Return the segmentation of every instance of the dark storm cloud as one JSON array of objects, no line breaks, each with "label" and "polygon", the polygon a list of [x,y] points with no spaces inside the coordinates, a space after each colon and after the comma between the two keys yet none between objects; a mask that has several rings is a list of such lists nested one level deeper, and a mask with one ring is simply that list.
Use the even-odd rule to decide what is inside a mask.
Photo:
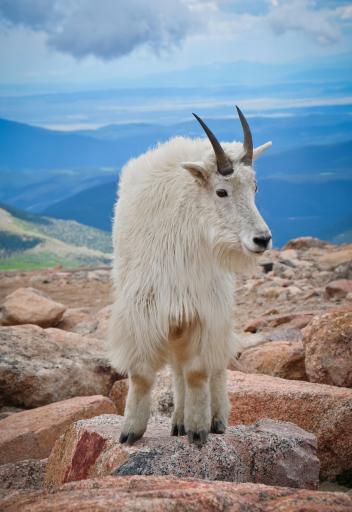
[{"label": "dark storm cloud", "polygon": [[61,52],[68,53],[76,57],[83,57],[91,54],[104,59],[110,59],[128,54],[138,47],[147,44],[155,53],[176,46],[181,43],[184,38],[197,27],[195,16],[188,4],[180,0],[155,0],[151,1],[141,0],[103,0],[99,2],[95,0],[61,0],[56,2],[48,0],[0,0],[0,15],[7,24],[28,26],[34,30],[40,30],[46,32],[48,44]]},{"label": "dark storm cloud", "polygon": [[0,17],[9,24],[18,24],[31,27],[35,30],[39,30],[44,28],[51,22],[55,22],[58,14],[56,4],[47,0],[0,0]]}]

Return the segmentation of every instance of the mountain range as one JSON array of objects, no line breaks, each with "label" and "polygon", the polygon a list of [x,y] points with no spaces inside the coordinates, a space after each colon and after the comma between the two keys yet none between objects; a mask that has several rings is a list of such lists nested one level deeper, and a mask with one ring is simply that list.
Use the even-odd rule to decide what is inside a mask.
[{"label": "mountain range", "polygon": [[80,224],[75,221],[59,220],[31,213],[0,203],[0,270],[44,268],[52,266],[61,265],[68,267],[76,267],[82,265],[109,265],[111,261],[111,238],[108,233]]},{"label": "mountain range", "polygon": [[[130,158],[136,156],[150,147],[175,135],[202,136],[200,128],[190,116],[190,120],[169,125],[150,123],[134,123],[105,126],[95,130],[88,130],[66,133],[36,127],[7,120],[0,120],[0,201],[15,207],[57,218],[75,221],[107,231],[111,230],[112,207],[116,196],[116,187],[120,168]],[[290,238],[305,234],[318,236],[336,241],[351,241],[351,229],[352,207],[350,202],[352,177],[351,167],[352,155],[352,107],[340,106],[327,106],[323,108],[303,108],[294,114],[287,112],[279,116],[258,116],[249,118],[256,144],[261,144],[269,139],[273,140],[273,146],[256,164],[259,186],[258,203],[273,229],[275,245],[282,245]],[[221,140],[242,140],[239,120],[234,117],[209,119],[209,124]]]}]

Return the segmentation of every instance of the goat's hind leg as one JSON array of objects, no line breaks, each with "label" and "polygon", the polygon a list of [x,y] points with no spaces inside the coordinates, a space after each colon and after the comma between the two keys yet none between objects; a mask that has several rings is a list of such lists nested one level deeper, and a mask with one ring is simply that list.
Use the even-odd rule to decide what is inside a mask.
[{"label": "goat's hind leg", "polygon": [[149,367],[137,370],[131,370],[129,373],[129,388],[126,402],[125,413],[125,418],[120,438],[120,443],[132,444],[142,437],[146,429],[150,413],[151,393],[152,386],[155,378],[155,371]]},{"label": "goat's hind leg", "polygon": [[211,400],[211,412],[212,416],[211,429],[211,433],[222,434],[225,432],[228,420],[229,408],[229,403],[227,389],[227,374],[226,369],[224,370],[214,371],[211,376],[210,384]]},{"label": "goat's hind leg", "polygon": [[209,375],[202,365],[198,366],[193,364],[185,368],[185,381],[186,385],[185,404],[185,427],[189,442],[201,446],[206,443],[211,424],[210,390],[209,385]]},{"label": "goat's hind leg", "polygon": [[181,365],[177,364],[173,364],[172,367],[173,373],[174,395],[174,411],[172,417],[172,423],[171,436],[182,436],[186,434],[184,423],[184,414],[185,392],[185,387],[183,371]]}]

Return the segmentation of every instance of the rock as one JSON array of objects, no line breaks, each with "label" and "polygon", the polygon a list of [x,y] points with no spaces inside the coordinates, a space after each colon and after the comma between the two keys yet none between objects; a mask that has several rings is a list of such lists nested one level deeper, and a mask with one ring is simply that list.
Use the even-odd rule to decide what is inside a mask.
[{"label": "rock", "polygon": [[[258,419],[269,418],[295,423],[305,430],[313,432],[318,438],[318,453],[322,466],[322,477],[327,478],[333,478],[344,471],[352,468],[352,390],[319,384],[284,379],[255,374],[246,374],[238,372],[228,371],[229,379],[228,386],[232,409],[230,420],[231,425],[255,423]],[[172,411],[172,393],[171,376],[165,377],[161,390],[156,387],[158,399],[153,399],[153,411],[157,410],[159,403],[168,404],[168,410],[164,409],[163,413],[170,415]],[[127,382],[118,381],[112,389],[112,399],[114,387],[120,390],[116,394],[115,402],[121,414],[124,409],[125,393],[127,394]]]},{"label": "rock", "polygon": [[[165,367],[157,374],[152,392],[152,396],[151,415],[162,415],[171,416],[173,408],[173,402],[172,379],[171,371],[169,367]],[[122,379],[114,383],[111,389],[109,397],[115,404],[118,414],[123,415],[124,413],[125,405],[128,389],[128,379]]]},{"label": "rock", "polygon": [[305,347],[306,357],[305,361],[307,374],[311,382],[319,382],[337,386],[352,387],[352,309],[349,311],[334,311],[315,317],[311,323],[303,331],[304,336],[303,341]]},{"label": "rock", "polygon": [[319,267],[324,270],[331,270],[341,265],[352,261],[352,245],[349,245],[344,248],[334,251],[327,252],[321,256],[318,260]]},{"label": "rock", "polygon": [[250,424],[264,418],[291,422],[316,435],[318,440],[318,454],[321,464],[321,476],[330,479],[343,472],[352,468],[352,390],[328,385],[282,379],[265,375],[247,374],[229,371],[228,387],[230,400],[232,405],[230,416],[230,425]]},{"label": "rock", "polygon": [[262,330],[266,328],[274,328],[284,324],[291,327],[300,329],[306,326],[312,319],[314,315],[314,312],[306,312],[302,312],[292,313],[283,313],[265,316],[260,317],[250,322],[245,328],[245,332],[250,332],[254,333]]},{"label": "rock", "polygon": [[10,406],[4,406],[0,408],[0,420],[4,419],[9,416],[18,412],[20,412],[24,409],[22,408],[21,408]]},{"label": "rock", "polygon": [[328,299],[335,298],[342,298],[347,297],[348,293],[352,293],[352,280],[344,279],[339,279],[341,280],[336,280],[331,282],[326,286],[325,291],[326,296]]},{"label": "rock", "polygon": [[0,309],[0,324],[5,325],[11,325],[34,324],[43,327],[47,327],[54,326],[59,323],[65,311],[65,306],[52,300],[43,293],[33,288],[19,288],[7,296],[3,304]]},{"label": "rock", "polygon": [[0,466],[0,499],[6,496],[10,492],[16,490],[33,490],[42,489],[44,473],[47,461],[46,459],[40,460],[31,459],[15,463],[11,463]]},{"label": "rock", "polygon": [[58,485],[66,482],[99,476],[113,475],[173,475],[179,477],[192,477],[210,480],[221,480],[239,482],[255,482],[277,485],[306,488],[317,488],[319,473],[319,462],[316,456],[316,440],[315,436],[290,423],[277,422],[270,420],[263,420],[251,426],[230,427],[224,435],[210,434],[207,444],[201,448],[189,444],[186,436],[180,437],[170,436],[170,421],[165,418],[155,418],[150,421],[145,436],[132,446],[118,443],[124,417],[105,415],[88,420],[82,420],[70,426],[65,433],[56,443],[49,457],[44,482],[46,486]]},{"label": "rock", "polygon": [[45,329],[32,325],[24,326],[0,327],[0,341],[2,356],[0,360],[0,394],[6,398],[6,405],[24,406],[28,408],[43,405],[70,397],[100,394],[108,396],[113,382],[120,377],[108,364],[104,357],[102,341],[53,328]]},{"label": "rock", "polygon": [[112,387],[110,392],[109,397],[113,402],[119,415],[123,416],[125,408],[127,394],[128,392],[128,379],[122,379],[115,382]]},{"label": "rock", "polygon": [[280,512],[352,512],[352,496],[339,492],[321,492],[249,483],[236,483],[190,479],[173,478],[162,476],[125,476],[111,477],[73,482],[54,489],[30,492],[20,492],[6,498],[0,502],[0,507],[3,512],[47,512],[57,511],[74,512],[78,510],[100,512],[122,511],[127,512],[152,512],[157,511],[174,512]]},{"label": "rock", "polygon": [[259,295],[265,298],[272,299],[274,299],[280,296],[286,292],[285,288],[281,286],[274,286],[268,285],[258,291]]},{"label": "rock", "polygon": [[294,269],[290,268],[286,268],[288,269],[283,269],[282,272],[281,271],[283,277],[292,280],[290,279],[294,279],[295,275],[295,273]]},{"label": "rock", "polygon": [[106,306],[97,313],[95,318],[97,323],[96,328],[93,334],[93,336],[99,339],[106,339],[108,332],[110,319],[111,315],[112,307],[113,306],[109,305],[107,306]]},{"label": "rock", "polygon": [[90,418],[97,415],[116,412],[115,406],[108,398],[99,395],[87,397],[78,397],[30,410],[21,412],[1,420],[0,425],[0,464],[12,463],[27,459],[42,459],[48,456],[56,440],[66,429],[71,422],[84,418]]},{"label": "rock", "polygon": [[306,250],[312,248],[325,248],[331,244],[327,242],[314,237],[306,236],[304,237],[300,237],[293,239],[286,243],[283,249],[285,250],[289,250],[293,249],[298,250]]},{"label": "rock", "polygon": [[280,341],[284,340],[287,341],[301,341],[303,337],[301,330],[297,328],[286,327],[278,327],[269,332],[261,333],[264,338],[264,342],[273,341]]},{"label": "rock", "polygon": [[105,340],[108,332],[109,322],[111,314],[111,305],[108,305],[100,310],[96,315],[93,315],[89,308],[71,308],[66,311],[61,322],[56,326],[61,329],[96,338]]},{"label": "rock", "polygon": [[302,291],[299,287],[292,285],[291,285],[287,287],[287,295],[288,299],[290,299],[294,298],[298,296],[302,293]]},{"label": "rock", "polygon": [[292,248],[285,248],[284,250],[280,251],[280,258],[286,260],[297,260],[298,258],[298,251]]},{"label": "rock", "polygon": [[246,373],[254,373],[265,374],[288,379],[299,380],[307,380],[304,359],[304,348],[302,343],[298,341],[275,341],[266,343],[245,350],[239,358],[239,362]]},{"label": "rock", "polygon": [[334,269],[334,276],[338,279],[347,279],[351,280],[352,278],[352,261],[348,261],[348,262],[342,264],[338,266]]},{"label": "rock", "polygon": [[67,331],[71,331],[75,332],[76,327],[83,323],[89,323],[92,319],[92,315],[89,308],[67,308],[61,320],[56,327]]},{"label": "rock", "polygon": [[264,273],[268,273],[272,271],[273,269],[274,263],[271,261],[262,261],[261,260],[260,265],[262,268]]}]

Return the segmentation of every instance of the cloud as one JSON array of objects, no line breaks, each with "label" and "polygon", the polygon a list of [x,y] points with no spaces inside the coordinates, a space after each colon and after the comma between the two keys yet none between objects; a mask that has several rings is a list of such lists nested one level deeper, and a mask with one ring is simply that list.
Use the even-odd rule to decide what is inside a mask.
[{"label": "cloud", "polygon": [[61,52],[70,54],[76,57],[83,57],[91,55],[108,60],[126,55],[142,45],[146,45],[156,53],[178,46],[188,35],[198,29],[198,17],[189,4],[182,0],[155,0],[151,1],[139,0],[103,0],[99,2],[91,0],[0,0],[0,16],[9,25],[22,25],[37,31],[46,32],[48,45]]},{"label": "cloud", "polygon": [[271,2],[272,7],[270,11],[266,16],[266,20],[273,31],[279,35],[289,31],[301,33],[308,35],[320,44],[329,44],[337,42],[340,38],[340,31],[335,20],[336,18],[336,11],[329,9],[317,9],[315,2],[308,0],[300,0],[284,1],[276,0]]},{"label": "cloud", "polygon": [[62,53],[81,58],[92,55],[102,60],[110,60],[131,54],[138,48],[146,47],[157,55],[181,45],[186,39],[191,40],[191,36],[197,36],[197,40],[205,41],[209,48],[218,47],[221,54],[221,45],[231,48],[230,44],[236,44],[236,49],[240,49],[243,42],[257,39],[262,49],[274,36],[278,38],[287,33],[305,36],[318,45],[331,45],[340,41],[342,27],[350,21],[352,5],[344,0],[322,0],[318,2],[311,0],[254,0],[250,2],[242,0],[28,0],[0,0],[0,24],[10,27],[15,26],[23,26],[43,35],[48,46]]},{"label": "cloud", "polygon": [[27,26],[35,30],[41,30],[57,19],[59,13],[55,2],[48,2],[48,0],[0,0],[0,17],[9,25],[22,25]]}]

